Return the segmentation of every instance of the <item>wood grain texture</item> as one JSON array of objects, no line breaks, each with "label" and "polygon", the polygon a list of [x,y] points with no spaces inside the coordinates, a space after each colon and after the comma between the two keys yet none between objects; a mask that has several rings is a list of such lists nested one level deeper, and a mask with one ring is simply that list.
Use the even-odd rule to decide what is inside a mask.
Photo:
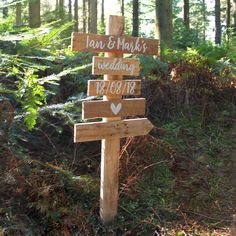
[{"label": "wood grain texture", "polygon": [[128,99],[108,101],[87,101],[83,102],[82,107],[82,118],[85,119],[90,119],[106,117],[122,117],[126,116],[143,115],[145,114],[145,99],[143,98],[139,98],[135,99]]},{"label": "wood grain texture", "polygon": [[136,96],[141,94],[141,80],[116,80],[112,81],[98,80],[89,80],[88,82],[88,86],[87,95],[90,96],[97,96],[110,95],[108,96],[115,95],[121,95],[125,96],[129,95]]},{"label": "wood grain texture", "polygon": [[92,74],[97,75],[103,75],[107,74],[112,75],[117,75],[138,76],[140,72],[140,60],[136,58],[119,58],[99,57],[93,57],[93,63]]},{"label": "wood grain texture", "polygon": [[[119,137],[110,138],[102,139],[101,148],[101,164],[100,197],[100,217],[104,224],[108,224],[112,222],[117,213],[118,206],[119,192],[118,194],[119,186],[119,165],[120,145],[120,141]],[[109,16],[107,25],[106,34],[109,35],[123,35],[125,27],[125,18],[121,16]],[[104,79],[109,81],[114,80],[122,80],[122,76],[116,75],[104,75]],[[103,99],[108,101],[114,99],[116,96],[116,99],[120,99],[123,97],[120,95],[108,95],[103,97]],[[105,55],[107,57],[123,57],[122,53],[118,54],[106,52]],[[119,117],[114,117],[112,118],[103,118],[103,122],[104,121],[108,122],[122,119]]]},{"label": "wood grain texture", "polygon": [[107,52],[118,53],[139,54],[154,55],[158,55],[159,51],[158,52],[159,44],[159,40],[153,39],[148,39],[135,37],[115,35],[104,35],[90,34],[86,34],[75,32],[72,35],[71,47],[73,51],[94,52]]},{"label": "wood grain texture", "polygon": [[146,118],[139,118],[137,119],[130,119],[117,121],[107,122],[97,122],[83,123],[75,124],[74,127],[74,143],[81,142],[94,141],[104,139],[108,139],[130,137],[135,136],[144,135],[148,134],[153,127],[152,123]]}]

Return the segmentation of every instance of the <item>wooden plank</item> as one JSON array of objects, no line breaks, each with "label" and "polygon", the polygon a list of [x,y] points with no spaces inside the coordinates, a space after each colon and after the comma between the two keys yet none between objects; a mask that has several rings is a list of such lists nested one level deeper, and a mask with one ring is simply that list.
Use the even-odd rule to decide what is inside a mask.
[{"label": "wooden plank", "polygon": [[141,80],[115,80],[111,81],[99,80],[89,80],[88,83],[88,90],[87,92],[88,96],[97,96],[110,95],[108,96],[115,95],[121,95],[125,96],[130,95],[136,96],[141,94]]},{"label": "wooden plank", "polygon": [[135,136],[145,135],[149,133],[149,132],[153,127],[152,123],[146,118],[140,118],[136,119],[130,119],[117,121],[107,122],[96,122],[76,124],[74,126],[74,143],[81,142],[94,141],[104,139],[121,138]]},{"label": "wooden plank", "polygon": [[93,57],[93,67],[92,74],[97,75],[103,75],[107,74],[112,75],[121,75],[134,76],[138,76],[140,71],[140,60],[136,58],[121,58],[97,57]]},{"label": "wooden plank", "polygon": [[82,118],[85,119],[90,119],[106,117],[121,117],[125,116],[144,115],[145,113],[145,99],[143,98],[138,98],[134,99],[115,100],[111,101],[87,101],[83,102],[82,107]]},{"label": "wooden plank", "polygon": [[[119,137],[110,138],[102,139],[101,146],[101,169],[100,192],[100,218],[105,224],[109,224],[114,218],[117,213],[118,206],[119,192],[119,167],[120,145],[120,141]],[[109,16],[108,21],[106,32],[107,35],[122,35],[124,31],[125,18],[121,16]],[[104,75],[104,80],[122,80],[122,76],[116,75]],[[115,98],[120,99],[123,97],[120,95],[114,95],[108,96],[103,96],[103,100],[111,100]],[[123,57],[123,54],[116,54],[107,52],[105,55],[107,57]],[[103,118],[103,121],[108,122],[116,120],[121,120],[121,117],[114,117],[112,118]]]},{"label": "wooden plank", "polygon": [[158,55],[159,40],[153,39],[147,39],[135,37],[131,37],[115,35],[104,35],[90,34],[86,34],[75,32],[72,35],[72,39],[71,46],[72,50],[76,51],[91,52],[107,52],[120,53],[137,54]]}]

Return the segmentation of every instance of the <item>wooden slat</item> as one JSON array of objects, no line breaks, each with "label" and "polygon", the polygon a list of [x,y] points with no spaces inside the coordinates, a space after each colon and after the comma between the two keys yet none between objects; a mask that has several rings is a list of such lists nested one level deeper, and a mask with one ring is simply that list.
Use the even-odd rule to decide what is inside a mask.
[{"label": "wooden slat", "polygon": [[122,100],[104,101],[87,101],[83,102],[82,107],[82,118],[85,119],[89,119],[107,117],[120,117],[127,116],[140,115],[144,115],[145,113],[145,99],[143,98],[139,98],[135,99],[126,99]]},{"label": "wooden slat", "polygon": [[88,88],[87,95],[90,96],[100,96],[107,95],[105,96],[118,95],[124,95],[122,96],[132,95],[136,96],[141,94],[141,80],[115,80],[111,81],[99,80],[89,80],[88,83]]},{"label": "wooden slat", "polygon": [[80,142],[92,141],[104,139],[109,139],[118,137],[119,138],[144,135],[148,134],[149,132],[153,127],[152,123],[146,118],[140,118],[138,119],[132,119],[116,121],[108,122],[96,122],[76,124],[74,126],[74,141],[75,143]]},{"label": "wooden slat", "polygon": [[[119,192],[119,165],[120,145],[120,141],[119,137],[115,138],[110,138],[102,139],[101,146],[101,165],[100,188],[100,216],[105,225],[111,223],[117,213],[118,206]],[[107,24],[106,33],[108,35],[122,35],[124,31],[125,18],[121,16],[109,16]],[[122,80],[122,76],[116,75],[104,75],[104,80]],[[103,96],[103,100],[113,100],[115,96],[117,100],[123,97],[119,95],[113,95],[111,96]],[[105,53],[105,57],[123,57],[123,54]],[[115,117],[111,118],[103,118],[103,121],[107,122],[122,119],[119,117]]]},{"label": "wooden slat", "polygon": [[121,75],[138,76],[140,71],[140,60],[136,58],[119,58],[97,57],[93,57],[93,67],[92,74],[97,75],[103,75],[107,74],[112,75]]},{"label": "wooden slat", "polygon": [[135,37],[120,36],[110,35],[85,34],[84,34],[76,32],[72,34],[72,50],[76,51],[91,52],[107,52],[120,53],[137,54],[141,54],[158,55],[159,40],[153,39],[147,39]]}]

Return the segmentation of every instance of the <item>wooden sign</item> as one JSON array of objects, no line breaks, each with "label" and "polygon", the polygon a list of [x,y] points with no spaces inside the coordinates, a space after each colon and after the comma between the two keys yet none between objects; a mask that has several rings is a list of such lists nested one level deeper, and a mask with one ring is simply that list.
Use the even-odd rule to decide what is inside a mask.
[{"label": "wooden sign", "polygon": [[82,107],[82,119],[90,119],[106,117],[121,117],[125,116],[144,115],[145,113],[145,99],[143,98],[139,98],[135,99],[125,99],[121,100],[105,101],[104,100],[100,101],[87,101],[83,102]]},{"label": "wooden sign", "polygon": [[158,55],[159,44],[159,40],[123,36],[125,19],[121,16],[109,16],[108,25],[106,32],[107,35],[102,35],[75,33],[72,34],[72,50],[84,52],[105,52],[105,58],[93,57],[93,74],[98,75],[104,75],[104,80],[90,80],[88,83],[88,96],[103,96],[103,100],[97,101],[86,101],[82,103],[82,119],[103,118],[103,122],[98,122],[75,124],[74,129],[74,143],[81,142],[101,140],[101,154],[100,215],[101,220],[106,224],[111,223],[117,213],[119,194],[119,180],[118,175],[119,167],[120,145],[120,138],[142,135],[145,135],[154,127],[148,119],[144,118],[121,120],[123,116],[145,115],[145,98],[121,100],[123,95],[139,95],[141,91],[141,80],[122,80],[123,75],[134,76],[139,75],[140,65],[138,59],[127,59],[122,58],[124,53],[135,54],[139,54]]},{"label": "wooden sign", "polygon": [[91,52],[107,52],[120,53],[137,54],[141,54],[158,55],[159,40],[153,39],[147,39],[135,37],[131,37],[112,35],[106,35],[86,34],[75,32],[72,35],[72,50],[76,51]]},{"label": "wooden sign", "polygon": [[141,118],[139,119],[132,119],[116,121],[108,122],[95,122],[75,124],[74,129],[74,142],[81,142],[92,141],[111,138],[117,137],[121,138],[134,136],[145,135],[150,131],[153,127],[152,123],[146,118]]},{"label": "wooden sign", "polygon": [[104,96],[117,95],[125,95],[123,96],[131,95],[136,96],[141,94],[141,80],[115,80],[111,81],[101,80],[89,80],[88,83],[88,90],[87,92],[88,96],[101,96],[106,95]]},{"label": "wooden sign", "polygon": [[136,58],[121,58],[97,57],[93,57],[93,67],[92,74],[97,75],[103,75],[107,74],[112,75],[121,75],[138,76],[140,71],[140,60]]}]

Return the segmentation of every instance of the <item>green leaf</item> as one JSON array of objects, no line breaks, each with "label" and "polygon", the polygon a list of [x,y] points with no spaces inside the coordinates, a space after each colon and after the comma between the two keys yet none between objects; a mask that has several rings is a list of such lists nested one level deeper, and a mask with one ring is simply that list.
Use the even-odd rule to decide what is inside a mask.
[{"label": "green leaf", "polygon": [[37,110],[31,107],[30,106],[27,110],[27,114],[24,118],[24,121],[27,126],[29,130],[32,130],[36,124],[37,114]]}]

